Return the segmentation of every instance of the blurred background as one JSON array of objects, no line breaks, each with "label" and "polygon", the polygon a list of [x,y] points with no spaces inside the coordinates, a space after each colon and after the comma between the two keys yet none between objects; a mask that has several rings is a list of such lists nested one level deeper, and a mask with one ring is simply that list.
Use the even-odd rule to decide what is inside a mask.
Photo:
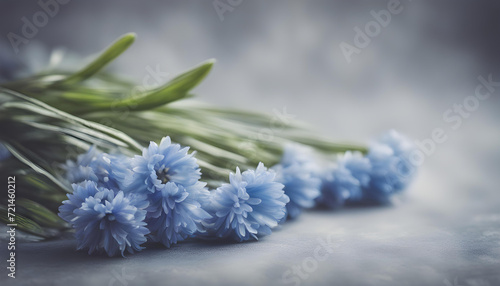
[{"label": "blurred background", "polygon": [[[0,4],[0,76],[7,65],[21,65],[23,73],[40,70],[48,64],[50,50],[57,48],[85,57],[98,52],[124,33],[135,32],[138,36],[136,43],[109,68],[140,83],[146,78],[157,76],[162,82],[208,58],[218,59],[209,77],[194,90],[198,99],[217,105],[250,109],[270,114],[276,109],[294,116],[329,137],[343,141],[367,142],[388,129],[394,128],[421,143],[428,142],[436,128],[442,129],[448,139],[441,143],[433,142],[435,149],[426,156],[419,175],[406,196],[393,207],[362,210],[345,210],[335,213],[310,212],[259,244],[221,246],[217,248],[186,244],[161,254],[147,253],[126,261],[94,261],[106,270],[84,270],[75,276],[55,275],[50,278],[59,283],[104,280],[113,269],[134,268],[137,272],[131,284],[153,283],[167,277],[181,284],[211,283],[274,284],[295,284],[282,279],[282,274],[310,256],[317,244],[316,238],[335,234],[339,248],[307,278],[300,278],[301,285],[315,284],[362,285],[500,285],[500,197],[498,176],[500,169],[500,92],[493,87],[490,98],[481,101],[472,109],[459,114],[460,105],[471,104],[480,77],[500,83],[500,1],[294,1],[225,0],[205,1],[70,1],[66,4],[57,4],[58,9],[35,34],[12,47],[10,33],[23,37],[23,16],[32,23],[43,6],[35,1],[2,0]],[[37,252],[37,245],[26,245],[26,257],[37,253],[29,266],[31,278],[42,279],[45,266],[37,263],[53,252]],[[85,263],[89,260],[55,251],[62,257],[54,265],[60,267],[73,267],[62,262]],[[398,7],[384,25],[372,23],[390,7]],[[355,46],[361,29],[370,43],[364,47]],[[445,114],[459,116],[461,124],[444,120]],[[354,52],[347,57],[340,46],[348,44]],[[91,278],[85,276],[86,271],[97,273]]]}]

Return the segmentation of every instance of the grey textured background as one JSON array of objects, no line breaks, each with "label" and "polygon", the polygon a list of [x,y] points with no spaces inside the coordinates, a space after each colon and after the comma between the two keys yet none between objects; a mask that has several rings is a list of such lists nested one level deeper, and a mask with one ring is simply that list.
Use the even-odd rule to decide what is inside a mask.
[{"label": "grey textured background", "polygon": [[[474,93],[477,77],[492,74],[494,80],[500,80],[500,16],[500,4],[495,1],[401,1],[403,9],[349,65],[338,48],[342,40],[352,44],[355,26],[362,27],[372,19],[370,11],[383,9],[389,1],[244,1],[220,21],[211,1],[71,1],[14,56],[6,38],[9,32],[20,33],[23,16],[30,17],[41,8],[33,1],[0,1],[0,51],[12,59],[20,59],[33,68],[43,66],[44,52],[61,46],[82,55],[94,54],[120,35],[132,31],[138,33],[138,40],[111,68],[140,82],[147,73],[147,67],[158,68],[173,75],[208,58],[216,58],[218,62],[211,74],[195,91],[201,100],[225,106],[247,108],[271,114],[273,109],[284,109],[333,139],[366,142],[387,129],[394,128],[419,141],[429,138],[434,128],[443,128],[449,137],[425,161],[412,187],[390,207],[345,209],[334,212],[312,210],[258,243],[218,244],[182,243],[168,250],[151,248],[125,259],[94,258],[76,251],[72,240],[19,244],[18,249],[18,278],[14,281],[8,279],[2,265],[0,281],[14,285],[295,285],[282,279],[283,274],[313,257],[319,240],[331,237],[335,250],[299,283],[307,285],[500,285],[500,196],[499,192],[500,150],[500,92],[496,92],[454,130],[442,118],[444,112]],[[130,279],[117,279],[124,270]],[[0,246],[3,261],[6,249]]]}]

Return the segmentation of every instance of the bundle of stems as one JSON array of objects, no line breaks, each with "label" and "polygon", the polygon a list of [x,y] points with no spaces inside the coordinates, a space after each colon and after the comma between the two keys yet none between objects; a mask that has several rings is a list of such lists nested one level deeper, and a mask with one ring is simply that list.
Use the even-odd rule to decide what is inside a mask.
[{"label": "bundle of stems", "polygon": [[[131,155],[140,153],[143,147],[168,135],[173,141],[196,151],[196,156],[202,171],[202,178],[212,189],[227,181],[228,174],[238,166],[243,169],[254,168],[260,161],[269,167],[279,162],[285,144],[295,142],[310,146],[329,157],[350,150],[367,153],[366,147],[349,144],[339,144],[317,136],[301,123],[292,121],[280,122],[280,132],[276,132],[271,140],[262,139],[261,133],[274,119],[269,115],[208,105],[187,98],[192,97],[191,90],[202,81],[212,68],[215,60],[209,60],[181,74],[159,87],[138,92],[135,84],[102,70],[135,41],[135,34],[126,34],[112,44],[90,63],[77,71],[52,70],[0,85],[0,142],[12,155],[7,159],[0,161],[0,174],[16,176],[16,220],[19,229],[42,238],[53,238],[68,229],[68,225],[57,216],[57,208],[72,190],[64,175],[63,164],[68,160],[74,160],[77,155],[87,151],[93,145],[105,152]],[[0,206],[0,219],[7,223],[7,201],[1,201]]]}]

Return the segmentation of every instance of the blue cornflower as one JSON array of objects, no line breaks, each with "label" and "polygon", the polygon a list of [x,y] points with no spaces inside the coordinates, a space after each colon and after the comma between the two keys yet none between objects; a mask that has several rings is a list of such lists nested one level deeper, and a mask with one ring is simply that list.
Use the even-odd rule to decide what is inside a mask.
[{"label": "blue cornflower", "polygon": [[369,160],[360,153],[347,151],[347,152],[340,156],[336,164],[327,168],[327,172],[325,172],[321,188],[321,195],[318,201],[325,206],[332,208],[340,207],[347,201],[359,201],[362,197],[362,188],[368,186],[370,179],[370,174],[371,166]]},{"label": "blue cornflower", "polygon": [[84,181],[78,184],[72,184],[73,194],[67,194],[68,200],[63,201],[61,206],[59,208],[59,216],[69,223],[73,224],[73,221],[76,216],[74,213],[75,210],[81,207],[86,198],[93,196],[99,191],[98,187],[94,181]]},{"label": "blue cornflower", "polygon": [[[119,253],[123,256],[125,251],[131,253],[142,250],[141,244],[147,241],[146,236],[149,232],[144,221],[146,212],[143,208],[145,205],[139,207],[134,204],[137,197],[128,197],[121,191],[116,192],[105,188],[98,188],[96,183],[91,181],[86,181],[79,189],[77,185],[73,185],[75,194],[70,198],[70,202],[63,202],[69,207],[63,211],[68,212],[70,208],[78,204],[82,197],[89,194],[80,207],[74,209],[73,214],[68,216],[61,212],[61,217],[69,219],[76,231],[77,249],[87,249],[89,254],[102,252],[106,252],[110,256],[114,256]],[[98,189],[93,195],[91,194]]]},{"label": "blue cornflower", "polygon": [[162,138],[159,146],[154,142],[150,142],[149,147],[143,149],[142,157],[137,155],[132,159],[131,166],[133,173],[127,181],[127,188],[136,192],[153,193],[164,188],[166,183],[170,182],[187,187],[196,185],[201,176],[201,171],[195,159],[192,154],[188,154],[189,147],[181,148],[180,144],[172,144],[169,136]]},{"label": "blue cornflower", "polygon": [[390,131],[383,135],[378,141],[379,144],[384,144],[390,147],[393,151],[396,156],[409,156],[411,152],[415,151],[415,146],[413,142],[412,142],[406,137],[394,130],[390,130]]},{"label": "blue cornflower", "polygon": [[121,154],[114,155],[101,152],[94,146],[92,146],[87,153],[78,156],[76,161],[68,161],[64,167],[66,170],[66,178],[71,183],[79,183],[83,181],[88,180],[96,182],[99,187],[104,187],[110,189],[117,190],[123,188],[123,180],[129,173],[130,163],[130,159]]},{"label": "blue cornflower", "polygon": [[[370,181],[370,177],[371,165],[369,159],[363,156],[362,152],[355,152],[347,151],[339,158],[338,164],[343,166],[350,171],[351,175],[355,178],[360,182],[361,187],[367,187]],[[355,198],[359,197],[360,194],[354,194],[350,197]]]},{"label": "blue cornflower", "polygon": [[0,144],[0,161],[2,161],[10,157],[11,155],[11,154],[7,148],[1,143]]},{"label": "blue cornflower", "polygon": [[271,234],[271,229],[277,226],[279,221],[285,217],[286,213],[286,205],[289,201],[288,196],[283,192],[284,185],[275,181],[275,172],[271,170],[267,170],[261,162],[255,170],[248,170],[241,173],[238,167],[235,174],[230,174],[230,184],[224,184],[212,192],[210,208],[214,216],[213,224],[209,227],[216,237],[225,238],[231,238],[240,242],[252,239],[256,239],[260,236]]},{"label": "blue cornflower", "polygon": [[299,164],[308,168],[311,172],[315,173],[319,173],[319,168],[316,156],[313,149],[307,146],[296,143],[289,143],[284,146],[283,153],[280,164],[284,166],[288,166],[296,164]]},{"label": "blue cornflower", "polygon": [[272,168],[277,174],[275,181],[283,183],[285,194],[289,197],[290,201],[286,206],[287,214],[289,218],[296,218],[301,212],[302,208],[312,208],[315,204],[315,200],[320,194],[320,185],[321,181],[318,175],[318,164],[314,159],[315,155],[311,149],[301,145],[295,144],[285,146],[282,158],[281,163]]},{"label": "blue cornflower", "polygon": [[302,168],[300,164],[296,164],[285,167],[281,165],[277,165],[272,168],[277,173],[276,180],[284,185],[284,191],[290,200],[286,207],[288,217],[295,218],[300,214],[303,208],[312,208],[315,204],[315,200],[320,194],[320,186],[321,180]]},{"label": "blue cornflower", "polygon": [[352,176],[351,172],[342,165],[338,166],[330,166],[325,173],[321,186],[321,196],[317,199],[318,203],[330,208],[337,208],[343,206],[347,200],[351,197],[352,194],[356,194],[361,192],[360,182]]},{"label": "blue cornflower", "polygon": [[127,178],[126,187],[127,192],[133,192],[147,195],[150,205],[147,209],[146,221],[151,232],[151,238],[155,241],[159,241],[168,247],[198,232],[203,232],[202,222],[212,217],[201,207],[199,200],[208,198],[209,194],[205,186],[206,184],[199,181],[201,174],[200,169],[193,154],[188,154],[189,147],[183,148],[178,144],[172,144],[169,137],[164,137],[158,145],[152,141],[148,148],[144,148],[142,156],[135,156],[131,162],[132,175]]},{"label": "blue cornflower", "polygon": [[[167,247],[177,243],[196,233],[205,231],[201,223],[211,218],[211,217],[205,210],[201,208],[201,204],[182,185],[178,185],[172,182],[167,182],[164,187],[149,195],[148,197],[150,204],[147,210],[146,222],[151,233],[151,237],[153,241],[160,242]],[[196,189],[201,186],[195,186]],[[204,185],[200,182],[199,184]]]},{"label": "blue cornflower", "polygon": [[364,191],[363,200],[383,203],[388,201],[391,195],[404,189],[408,184],[412,178],[416,170],[416,166],[410,161],[410,156],[415,148],[412,142],[395,131],[393,129],[371,146],[367,157],[370,161],[372,168],[370,175],[370,184]]}]

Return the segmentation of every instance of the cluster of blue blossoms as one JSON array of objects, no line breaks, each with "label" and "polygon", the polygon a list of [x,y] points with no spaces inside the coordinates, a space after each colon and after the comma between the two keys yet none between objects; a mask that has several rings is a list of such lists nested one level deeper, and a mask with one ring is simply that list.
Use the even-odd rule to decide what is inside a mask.
[{"label": "cluster of blue blossoms", "polygon": [[417,168],[416,164],[411,160],[415,147],[413,143],[403,136],[395,131],[391,130],[370,146],[368,153],[364,156],[359,152],[347,152],[339,157],[336,164],[327,167],[322,176],[321,194],[316,200],[319,204],[329,208],[336,208],[346,204],[384,204],[389,202],[392,195],[404,190],[414,176]]},{"label": "cluster of blue blossoms", "polygon": [[72,183],[73,191],[59,209],[59,215],[75,228],[78,249],[87,249],[89,254],[104,252],[111,256],[142,250],[145,241],[159,242],[168,247],[190,237],[206,239],[227,239],[240,242],[254,239],[271,234],[271,230],[287,219],[296,218],[302,210],[319,204],[333,209],[349,203],[387,203],[391,195],[404,189],[415,172],[415,167],[409,160],[414,145],[395,131],[392,131],[371,146],[368,154],[345,152],[334,164],[323,167],[313,150],[301,145],[286,145],[280,164],[268,169],[261,163],[255,169],[242,172],[237,168],[235,173],[230,173],[229,182],[210,192],[204,182],[200,181],[201,172],[193,153],[189,154],[189,148],[172,143],[169,137],[163,138],[159,145],[153,142],[140,155],[130,158],[124,156],[103,153],[94,148],[65,165],[68,180]]}]

